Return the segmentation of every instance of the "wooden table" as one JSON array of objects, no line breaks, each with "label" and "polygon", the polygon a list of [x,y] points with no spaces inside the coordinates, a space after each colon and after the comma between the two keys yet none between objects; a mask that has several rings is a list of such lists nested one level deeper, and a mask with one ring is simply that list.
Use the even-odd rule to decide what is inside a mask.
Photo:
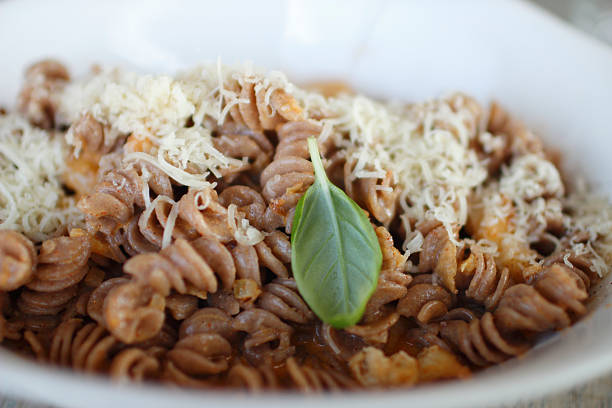
[{"label": "wooden table", "polygon": [[568,391],[551,395],[541,399],[517,404],[510,406],[504,406],[504,408],[608,408],[612,407],[612,373],[606,376],[590,382],[584,385],[576,387]]}]

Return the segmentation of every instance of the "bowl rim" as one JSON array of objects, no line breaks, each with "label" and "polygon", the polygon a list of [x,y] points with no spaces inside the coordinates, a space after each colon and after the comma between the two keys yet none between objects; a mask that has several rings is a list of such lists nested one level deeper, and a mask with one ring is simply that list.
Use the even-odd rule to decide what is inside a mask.
[{"label": "bowl rim", "polygon": [[[321,403],[341,403],[362,406],[371,406],[373,398],[391,407],[403,405],[407,402],[419,402],[431,407],[442,406],[441,401],[452,401],[454,406],[472,406],[487,403],[483,396],[487,395],[492,387],[496,387],[496,404],[513,402],[559,391],[571,386],[584,383],[609,371],[612,367],[612,352],[586,359],[566,372],[553,372],[535,382],[523,383],[520,390],[496,380],[492,374],[503,370],[507,363],[480,372],[471,379],[463,381],[451,381],[437,384],[423,385],[414,388],[384,391],[349,391],[336,394],[311,396],[304,398],[302,394],[283,392],[269,392],[255,396],[234,391],[200,390],[178,390],[151,384],[139,384],[119,385],[104,377],[85,375],[64,369],[42,366],[0,349],[0,391],[9,393],[20,389],[21,394],[37,401],[67,402],[75,406],[81,405],[94,395],[105,395],[120,391],[125,402],[142,404],[145,400],[152,406],[162,406],[172,399],[194,406],[203,402],[225,404],[249,402],[253,407],[276,406],[289,402],[297,407]],[[531,13],[535,13],[569,32],[612,58],[612,48],[600,40],[589,35],[554,16],[542,8],[525,0],[506,1]],[[488,380],[471,383],[471,393],[465,394],[465,384],[476,379]],[[0,2],[0,8],[18,3],[17,0]],[[79,390],[72,396],[65,396],[65,389]],[[43,394],[36,386],[42,383],[48,384]],[[547,346],[542,344],[533,348],[532,351]]]}]

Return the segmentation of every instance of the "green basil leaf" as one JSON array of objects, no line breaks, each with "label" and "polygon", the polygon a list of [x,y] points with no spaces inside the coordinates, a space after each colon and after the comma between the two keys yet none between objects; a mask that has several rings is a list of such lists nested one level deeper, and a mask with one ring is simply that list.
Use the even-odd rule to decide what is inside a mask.
[{"label": "green basil leaf", "polygon": [[315,181],[299,201],[295,213],[291,235],[292,257],[292,269],[300,294],[319,318],[334,327],[342,328],[356,324],[362,317],[366,304],[376,287],[382,261],[382,255],[375,231],[364,211],[340,189],[328,180],[318,152],[316,139],[310,137],[307,142],[315,173]]}]

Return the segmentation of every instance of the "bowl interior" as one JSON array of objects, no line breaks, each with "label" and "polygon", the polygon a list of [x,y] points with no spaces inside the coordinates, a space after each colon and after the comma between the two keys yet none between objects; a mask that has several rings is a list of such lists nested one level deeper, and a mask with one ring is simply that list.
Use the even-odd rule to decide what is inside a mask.
[{"label": "bowl interior", "polygon": [[[127,67],[143,71],[170,72],[219,57],[228,64],[248,60],[262,66],[286,71],[295,82],[320,79],[342,79],[368,95],[412,101],[428,98],[450,90],[462,90],[477,97],[483,105],[495,98],[563,153],[567,168],[576,176],[581,175],[606,194],[612,197],[612,140],[609,136],[609,97],[612,93],[612,51],[533,7],[520,1],[429,1],[381,2],[358,0],[350,2],[260,0],[256,2],[218,2],[212,4],[190,0],[175,2],[106,1],[100,2],[14,0],[0,3],[0,37],[12,40],[0,42],[0,106],[12,107],[24,68],[35,59],[51,56],[67,62],[74,73],[83,73],[94,62]],[[381,394],[358,394],[317,398],[343,406],[359,406],[384,401],[391,406],[411,404],[470,406],[525,398],[566,387],[612,369],[612,353],[608,345],[612,334],[612,295],[609,278],[600,284],[593,306],[596,311],[573,328],[552,336],[525,357],[486,371],[469,380]],[[67,406],[143,405],[162,406],[180,402],[184,406],[200,406],[204,400],[232,406],[243,405],[248,397],[212,392],[205,394],[135,386],[111,388],[105,380],[93,379],[39,367],[3,353],[0,357],[0,389]],[[315,401],[295,396],[263,395],[248,398],[249,405],[270,407],[290,404],[307,406]]]}]

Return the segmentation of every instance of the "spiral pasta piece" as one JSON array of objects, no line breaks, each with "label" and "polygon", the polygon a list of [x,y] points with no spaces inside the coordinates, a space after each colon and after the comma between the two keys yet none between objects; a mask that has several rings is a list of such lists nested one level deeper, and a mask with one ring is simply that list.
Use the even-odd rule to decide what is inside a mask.
[{"label": "spiral pasta piece", "polygon": [[534,135],[522,122],[514,118],[497,103],[492,102],[489,111],[489,117],[487,123],[487,131],[501,139],[501,143],[488,154],[489,162],[488,161],[489,172],[492,174],[496,173],[505,162],[513,155],[521,155],[533,153],[541,154],[545,151],[541,140]]},{"label": "spiral pasta piece", "polygon": [[58,326],[52,338],[49,353],[49,359],[51,363],[63,365],[72,366],[74,369],[91,372],[104,372],[108,369],[109,363],[109,359],[114,352],[118,344],[117,340],[112,336],[102,327],[94,323],[84,324],[82,319],[69,319]]},{"label": "spiral pasta piece", "polygon": [[456,283],[455,282],[457,271],[457,247],[450,239],[447,230],[442,226],[435,227],[427,231],[430,226],[426,224],[420,228],[425,236],[421,253],[419,255],[418,271],[423,273],[428,272],[448,290],[452,293],[457,293]]},{"label": "spiral pasta piece", "polygon": [[147,200],[151,200],[151,192],[171,198],[174,196],[169,177],[156,167],[138,162],[106,173],[95,187],[93,193],[85,196],[78,201],[78,207],[86,216],[89,231],[98,245],[94,245],[94,252],[118,262],[124,262],[126,258],[120,248],[123,243],[123,237],[120,229],[130,223],[135,213],[135,208],[146,208]]},{"label": "spiral pasta piece", "polygon": [[222,243],[226,243],[233,240],[234,236],[228,224],[228,211],[226,207],[221,204],[216,191],[211,188],[199,190],[190,188],[187,194],[183,195],[178,203],[179,219],[183,220],[196,231],[200,235],[209,237]]},{"label": "spiral pasta piece", "polygon": [[87,195],[93,190],[98,180],[98,175],[102,157],[112,151],[116,151],[123,142],[124,138],[119,138],[109,135],[109,130],[94,118],[92,114],[88,112],[79,117],[76,121],[72,123],[66,134],[66,140],[74,148],[71,156],[67,163],[67,169],[62,176],[63,183],[76,192],[78,196]]},{"label": "spiral pasta piece", "polygon": [[164,296],[168,296],[171,288],[182,295],[189,292],[190,288],[212,293],[217,292],[219,285],[217,279],[218,277],[224,288],[232,288],[236,275],[236,269],[231,252],[220,242],[208,237],[202,237],[190,242],[178,238],[174,243],[157,253],[140,254],[129,259],[124,266],[125,273],[132,275],[137,281],[149,286]]},{"label": "spiral pasta piece", "polygon": [[60,313],[68,307],[78,294],[78,285],[84,278],[89,270],[88,262],[89,256],[89,242],[87,236],[76,230],[72,230],[72,236],[53,238],[43,242],[38,257],[38,265],[31,280],[22,291],[17,302],[18,309],[25,315],[26,328],[35,331],[42,331],[54,328],[59,323]]},{"label": "spiral pasta piece", "polygon": [[221,373],[228,369],[228,360],[231,355],[232,347],[230,343],[224,338],[217,334],[203,333],[199,333],[184,337],[177,342],[173,349],[167,353],[167,364],[165,370],[165,374],[166,378],[171,379],[179,384],[187,386],[200,386],[205,385],[207,377]]},{"label": "spiral pasta piece", "polygon": [[123,277],[112,278],[103,282],[91,293],[86,306],[88,316],[99,324],[101,325],[105,325],[104,312],[104,303],[111,290],[118,286],[128,283],[130,279]]},{"label": "spiral pasta piece", "polygon": [[54,127],[55,123],[55,116],[59,102],[57,99],[59,92],[66,84],[70,78],[69,72],[64,65],[55,60],[49,59],[35,63],[26,70],[24,85],[18,96],[17,103],[17,110],[34,124],[45,129],[50,129]]},{"label": "spiral pasta piece", "polygon": [[123,245],[126,252],[133,256],[140,253],[157,251],[163,247],[166,234],[168,234],[169,222],[173,219],[173,223],[166,244],[170,242],[170,238],[180,238],[190,240],[196,239],[199,235],[195,229],[180,217],[180,209],[177,203],[167,196],[162,195],[155,198],[147,208],[139,215],[135,216],[131,222],[123,229],[125,241]]},{"label": "spiral pasta piece", "polygon": [[484,365],[501,362],[510,357],[523,353],[530,346],[525,341],[516,343],[521,333],[535,333],[567,327],[576,318],[587,312],[583,302],[588,297],[583,280],[570,269],[560,264],[553,264],[537,274],[532,284],[518,284],[507,289],[494,313],[485,313],[481,319],[473,319],[468,322],[460,320],[441,322],[441,335],[452,344],[473,363],[477,365]]},{"label": "spiral pasta piece", "polygon": [[182,322],[179,331],[179,337],[184,338],[192,335],[204,333],[213,334],[218,334],[229,340],[233,340],[237,331],[233,326],[233,318],[226,312],[217,308],[208,307],[200,309]]},{"label": "spiral pasta piece", "polygon": [[0,230],[0,291],[9,291],[14,290],[27,283],[32,280],[37,261],[37,255],[33,244],[27,237],[15,231],[5,230]]},{"label": "spiral pasta piece", "polygon": [[145,341],[156,336],[162,328],[165,318],[165,297],[157,293],[151,287],[131,281],[112,288],[106,297],[103,307],[105,326],[116,338],[128,344]]},{"label": "spiral pasta piece", "polygon": [[271,363],[278,363],[283,361],[295,353],[295,347],[291,345],[291,340],[290,336],[293,331],[292,327],[282,322],[277,316],[266,310],[260,309],[250,309],[242,312],[233,319],[232,328],[236,330],[249,333],[243,343],[245,357],[254,365],[266,362]]},{"label": "spiral pasta piece", "polygon": [[112,379],[119,380],[128,380],[139,382],[143,380],[155,378],[159,375],[160,367],[160,363],[157,357],[152,352],[148,352],[139,348],[132,347],[124,350],[114,356],[110,365],[109,372]]},{"label": "spiral pasta piece", "polygon": [[98,160],[101,155],[109,153],[115,149],[117,145],[122,144],[123,140],[118,139],[109,135],[109,130],[101,123],[90,113],[86,112],[73,122],[68,130],[68,134],[67,138],[80,154],[81,152],[92,155],[98,155]]},{"label": "spiral pasta piece", "polygon": [[233,185],[226,188],[219,194],[219,202],[226,208],[231,204],[235,204],[238,210],[242,212],[251,225],[256,228],[269,230],[270,228],[266,228],[266,203],[261,194],[254,189],[250,187],[242,185]]},{"label": "spiral pasta piece", "polygon": [[294,279],[283,279],[279,278],[264,286],[263,292],[259,297],[257,303],[259,307],[272,313],[284,320],[297,323],[304,324],[314,319],[315,317],[311,310],[299,294],[296,283]]},{"label": "spiral pasta piece", "polygon": [[241,160],[240,166],[231,166],[226,169],[220,169],[225,182],[230,183],[234,181],[237,174],[241,172],[249,172],[253,174],[259,174],[270,162],[274,148],[270,142],[263,133],[250,131],[223,133],[213,139],[213,143],[216,149],[225,156]]},{"label": "spiral pasta piece", "polygon": [[483,366],[493,363],[500,363],[513,356],[523,354],[530,346],[519,337],[508,335],[499,330],[500,325],[495,316],[487,311],[480,319],[476,318],[467,321],[463,320],[456,320],[444,321],[440,323],[440,336],[450,344],[459,352],[465,356],[470,362],[478,366]]},{"label": "spiral pasta piece", "polygon": [[367,323],[377,320],[381,315],[384,316],[386,312],[384,306],[405,297],[408,291],[407,287],[412,280],[412,277],[404,272],[405,259],[397,249],[393,246],[393,239],[387,229],[381,226],[375,228],[375,230],[382,253],[382,263],[377,286],[372,296],[368,302],[364,314],[363,321]]},{"label": "spiral pasta piece", "polygon": [[360,337],[370,344],[383,344],[387,343],[389,336],[389,331],[397,322],[400,317],[398,313],[391,313],[386,316],[381,316],[378,320],[365,324],[361,324],[348,327],[344,329],[347,332],[356,335]]},{"label": "spiral pasta piece", "polygon": [[495,309],[507,288],[513,284],[508,269],[504,268],[499,271],[491,254],[484,253],[476,246],[472,246],[470,255],[462,262],[458,266],[456,278],[457,289],[464,291],[466,297],[484,305],[487,310],[491,310]]},{"label": "spiral pasta piece", "polygon": [[295,121],[301,119],[303,115],[302,109],[297,102],[294,97],[282,89],[276,89],[259,82],[251,81],[250,78],[244,78],[240,81],[233,81],[228,84],[228,88],[234,91],[239,96],[239,103],[231,107],[229,111],[232,119],[237,123],[245,126],[253,131],[272,130],[277,126],[287,121]]},{"label": "spiral pasta piece", "polygon": [[166,308],[170,314],[175,320],[179,321],[184,320],[190,316],[195,313],[198,308],[198,299],[196,296],[181,294],[170,294],[166,299]]},{"label": "spiral pasta piece", "polygon": [[432,283],[433,280],[431,275],[422,275],[413,281],[412,285],[408,289],[406,296],[399,301],[397,307],[397,312],[403,316],[415,318],[418,323],[427,323],[433,320],[444,316],[454,303],[454,299],[446,289]]},{"label": "spiral pasta piece", "polygon": [[[262,187],[262,193],[268,204],[268,218],[276,221],[268,227],[274,229],[281,226],[285,227],[290,226],[294,210],[297,202],[314,181],[314,171],[311,163],[308,159],[307,139],[312,136],[317,137],[322,130],[319,126],[306,121],[290,122],[280,126],[277,130],[279,141],[273,161],[261,172],[260,183]],[[324,155],[326,150],[324,146],[320,146]]]},{"label": "spiral pasta piece", "polygon": [[372,177],[362,178],[358,178],[354,176],[353,171],[356,164],[356,159],[346,160],[344,167],[344,188],[346,193],[350,197],[363,208],[367,210],[375,219],[387,227],[394,218],[396,213],[399,194],[399,189],[393,187],[393,172],[387,171],[384,178],[381,179]]},{"label": "spiral pasta piece", "polygon": [[287,376],[291,382],[291,388],[294,388],[304,393],[316,393],[326,391],[334,392],[346,389],[357,388],[357,384],[349,377],[345,375],[327,367],[317,367],[305,363],[299,364],[294,357],[289,357],[285,363],[285,369]]},{"label": "spiral pasta piece", "polygon": [[[445,289],[454,294],[461,292],[468,298],[482,304],[489,310],[494,310],[505,290],[513,284],[508,268],[498,269],[493,255],[486,253],[476,244],[471,245],[468,252],[466,247],[459,248],[450,240],[447,230],[441,226],[434,227],[427,232],[428,226],[424,226],[425,235],[422,252],[419,257],[418,272],[431,272],[435,282],[439,282]],[[467,251],[469,256],[462,259]]]},{"label": "spiral pasta piece", "polygon": [[358,388],[358,384],[346,374],[330,368],[309,362],[300,363],[293,357],[289,357],[283,365],[274,368],[268,365],[253,367],[249,365],[240,363],[232,366],[227,375],[227,380],[234,386],[247,389],[252,392],[258,392],[264,389],[278,389],[283,388],[296,389],[304,393],[332,392],[341,390]]},{"label": "spiral pasta piece", "polygon": [[253,367],[247,364],[235,364],[230,369],[227,376],[227,380],[232,386],[246,389],[251,392],[259,392],[265,389],[278,389],[280,386],[279,380],[273,368],[267,365],[255,367]]},{"label": "spiral pasta piece", "polygon": [[537,275],[531,285],[523,284],[518,284],[508,289],[502,299],[495,313],[496,318],[504,329],[510,331],[526,331],[539,332],[564,328],[570,325],[574,319],[585,314],[586,310],[584,303],[588,296],[584,282],[579,275],[566,266],[559,264],[552,264]]}]

